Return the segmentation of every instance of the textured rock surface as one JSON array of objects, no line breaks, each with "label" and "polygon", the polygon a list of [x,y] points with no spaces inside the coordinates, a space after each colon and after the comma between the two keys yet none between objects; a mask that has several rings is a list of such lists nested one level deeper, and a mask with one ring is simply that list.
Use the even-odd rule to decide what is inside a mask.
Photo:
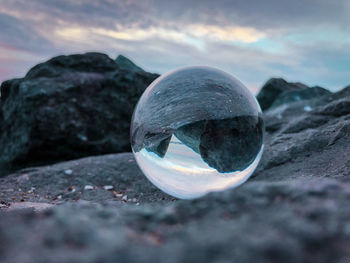
[{"label": "textured rock surface", "polygon": [[274,108],[284,104],[286,104],[303,100],[308,100],[327,95],[331,95],[331,92],[321,87],[314,87],[297,90],[287,91],[283,92],[275,99],[270,107],[270,108]]},{"label": "textured rock surface", "polygon": [[158,75],[149,73],[129,67],[134,64],[125,58],[117,59],[117,63],[104,54],[94,53],[89,53],[82,55],[59,56],[32,68],[24,78],[7,81],[1,84],[0,125],[0,176],[11,170],[32,165],[45,164],[87,156],[110,153],[129,151],[129,125],[134,106],[144,90]]},{"label": "textured rock surface", "polygon": [[269,79],[261,89],[257,96],[257,100],[258,100],[262,110],[265,110],[269,108],[278,97],[280,95],[286,92],[302,90],[308,88],[308,87],[301,83],[290,83],[280,78],[271,78],[270,81]]},{"label": "textured rock surface", "polygon": [[167,206],[121,204],[71,203],[38,213],[28,210],[0,213],[1,239],[3,243],[1,254],[3,262],[226,262],[348,262],[350,258],[349,249],[350,242],[349,223],[350,210],[348,204],[350,197],[349,184],[333,179],[320,179],[314,180],[296,179],[292,181],[262,183],[253,181],[233,191],[209,195],[196,201],[179,201]]},{"label": "textured rock surface", "polygon": [[[253,178],[238,188],[218,193],[213,193],[199,199],[190,201],[176,200],[160,192],[143,178],[130,153],[92,157],[45,167],[21,170],[0,180],[0,256],[0,261],[10,262],[197,262],[350,262],[350,106],[350,86],[339,92],[309,100],[304,100],[281,105],[265,112],[264,116],[267,128],[265,150],[261,163]],[[24,201],[26,209],[18,209],[20,199]],[[44,205],[53,207],[43,210]]]},{"label": "textured rock surface", "polygon": [[39,202],[55,204],[61,203],[67,201],[73,201],[82,200],[98,202],[103,201],[131,201],[134,203],[150,202],[162,200],[174,200],[158,190],[144,177],[136,164],[132,154],[130,153],[121,153],[123,154],[107,155],[93,157],[89,157],[73,161],[59,163],[51,166],[43,167],[29,168],[21,170],[16,173],[0,179],[0,200],[5,203],[18,202],[31,202],[35,203]]},{"label": "textured rock surface", "polygon": [[268,135],[265,139],[266,149],[259,167],[256,173],[257,179],[262,179],[266,176],[270,178],[275,177],[280,178],[282,173],[288,172],[286,176],[290,178],[297,174],[328,177],[349,175],[350,157],[350,86],[339,92],[313,100],[302,101],[293,103],[288,105],[282,105],[265,113],[266,128]]},{"label": "textured rock surface", "polygon": [[119,55],[116,59],[115,61],[117,65],[118,65],[120,69],[132,71],[136,71],[145,72],[142,68],[139,67],[123,55]]}]

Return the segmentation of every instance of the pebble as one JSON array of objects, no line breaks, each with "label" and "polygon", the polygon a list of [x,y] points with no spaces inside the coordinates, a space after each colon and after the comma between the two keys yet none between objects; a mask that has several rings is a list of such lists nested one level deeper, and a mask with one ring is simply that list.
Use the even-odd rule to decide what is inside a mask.
[{"label": "pebble", "polygon": [[106,185],[102,187],[106,190],[113,190],[114,188],[114,186],[110,185]]},{"label": "pebble", "polygon": [[84,190],[92,190],[95,188],[93,186],[89,185],[85,185]]},{"label": "pebble", "polygon": [[31,187],[31,189],[27,192],[31,194],[34,192],[35,188],[36,187]]},{"label": "pebble", "polygon": [[308,112],[312,110],[312,108],[308,105],[307,105],[303,108],[305,109],[303,110]]},{"label": "pebble", "polygon": [[63,172],[67,175],[70,175],[74,172],[70,169],[68,169]]},{"label": "pebble", "polygon": [[89,139],[84,135],[78,135],[78,138],[83,141],[87,141]]},{"label": "pebble", "polygon": [[59,195],[58,197],[57,195],[57,199],[62,199],[62,195]]}]

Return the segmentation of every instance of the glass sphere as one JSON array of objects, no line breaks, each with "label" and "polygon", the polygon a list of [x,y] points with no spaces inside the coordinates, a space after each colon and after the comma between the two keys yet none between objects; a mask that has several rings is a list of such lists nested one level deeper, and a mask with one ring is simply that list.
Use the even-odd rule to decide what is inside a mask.
[{"label": "glass sphere", "polygon": [[247,180],[257,167],[263,151],[263,142],[264,126],[260,106],[251,92],[240,82],[232,76],[220,70],[208,67],[188,67],[176,70],[163,75],[157,79],[145,90],[136,107],[133,116],[131,126],[131,145],[136,161],[145,175],[152,183],[165,192],[177,198],[190,199],[199,197],[211,191],[219,191],[240,185]]}]

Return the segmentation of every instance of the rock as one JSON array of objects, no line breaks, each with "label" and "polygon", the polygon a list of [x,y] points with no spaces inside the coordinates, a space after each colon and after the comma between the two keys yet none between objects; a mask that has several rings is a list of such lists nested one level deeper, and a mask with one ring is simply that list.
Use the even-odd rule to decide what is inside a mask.
[{"label": "rock", "polygon": [[[135,162],[132,153],[111,154],[86,158],[40,167],[25,168],[0,179],[0,261],[9,263],[22,262],[170,262],[319,262],[350,262],[350,233],[349,229],[350,207],[350,116],[349,108],[350,86],[338,92],[297,101],[288,99],[282,104],[267,109],[263,115],[266,127],[265,150],[260,165],[252,178],[238,188],[210,194],[196,200],[177,200],[156,189],[142,174]],[[196,139],[186,135],[187,129],[202,130],[200,126],[181,130],[177,135],[195,150],[200,148]],[[93,190],[84,191],[84,186],[93,186]],[[161,155],[164,146],[156,149]]]},{"label": "rock", "polygon": [[133,71],[145,72],[144,70],[136,65],[130,60],[124,56],[123,55],[119,55],[115,61],[119,68],[124,70]]},{"label": "rock", "polygon": [[350,114],[350,97],[345,98],[341,99],[332,102],[322,107],[317,110],[317,113],[322,115],[326,115],[338,117],[344,115]]},{"label": "rock", "polygon": [[66,173],[64,174],[70,175],[74,172],[70,169],[68,169],[64,171]]},{"label": "rock", "polygon": [[[254,177],[240,187],[222,192],[212,193],[195,200],[176,200],[158,190],[148,182],[138,169],[131,153],[116,154],[93,157],[42,167],[21,170],[0,180],[0,199],[4,207],[0,211],[0,239],[3,245],[0,251],[0,260],[7,262],[37,262],[69,262],[73,261],[102,262],[253,262],[350,262],[349,246],[350,190],[350,113],[344,110],[344,103],[350,96],[349,88],[336,93],[311,100],[292,102],[266,111],[264,117],[268,129],[265,142],[265,151],[260,165]],[[16,203],[10,211],[14,199],[26,198],[23,202],[46,208],[38,211],[29,208],[21,210]],[[93,191],[81,191],[85,185],[97,186]],[[106,185],[115,187],[113,192],[103,189]],[[35,187],[33,194],[22,194]],[[311,107],[312,111],[304,111],[305,106]],[[8,189],[20,189],[20,191],[8,191]],[[67,175],[66,170],[73,170]],[[73,185],[77,190],[72,192]]]},{"label": "rock", "polygon": [[290,83],[280,78],[271,78],[271,79],[266,82],[266,83],[261,89],[257,96],[257,99],[263,111],[268,109],[273,103],[277,98],[279,95],[285,92],[300,90],[308,88],[307,86],[301,83]]},{"label": "rock", "polygon": [[260,151],[263,143],[263,124],[262,119],[254,116],[240,116],[234,118],[219,120],[210,120],[206,122],[206,125],[200,137],[200,143],[199,145],[201,158],[210,166],[222,173],[240,170],[244,170],[252,164]]},{"label": "rock", "polygon": [[144,90],[158,75],[132,69],[122,68],[106,55],[97,53],[87,53],[83,55],[60,56],[38,65],[31,69],[24,78],[7,81],[1,84],[0,135],[0,176],[16,169],[28,166],[46,164],[93,155],[130,151],[129,140],[129,125],[134,106]]},{"label": "rock", "polygon": [[285,91],[283,92],[275,99],[269,109],[277,107],[281,105],[298,101],[305,100],[309,100],[314,99],[321,96],[329,95],[332,93],[331,92],[321,87],[315,87],[302,89],[300,90]]},{"label": "rock", "polygon": [[37,212],[45,210],[53,206],[53,204],[50,204],[41,202],[37,203],[29,202],[12,202],[14,203],[9,203],[8,211],[14,210],[31,209]]},{"label": "rock", "polygon": [[102,189],[109,190],[107,191],[112,190],[114,189],[114,186],[111,185],[107,185],[102,187],[104,188]]},{"label": "rock", "polygon": [[[168,202],[175,199],[163,193],[151,184],[144,176],[136,164],[132,153],[124,153],[120,154],[113,154],[94,157],[90,157],[48,166],[20,170],[13,174],[0,179],[0,201],[7,202],[22,201],[36,203],[41,202],[55,204],[59,202],[77,201],[79,200],[99,202],[110,201],[120,201],[126,195],[130,198],[136,198],[140,203],[161,202]],[[17,191],[8,192],[7,189],[21,189]],[[27,192],[33,188],[36,190],[31,193]],[[73,173],[66,173],[69,169]]]},{"label": "rock", "polygon": [[[301,173],[310,175],[314,177],[323,176],[345,176],[349,175],[350,151],[350,118],[349,105],[350,94],[343,90],[337,93],[307,101],[301,101],[285,105],[266,111],[264,117],[267,133],[265,144],[265,151],[261,162],[255,174],[256,178],[264,178],[264,176],[268,176],[280,178],[282,173],[292,177]],[[305,106],[308,106],[313,110],[309,111],[305,111]]]},{"label": "rock", "polygon": [[102,204],[80,202],[70,203],[36,213],[29,211],[19,211],[0,213],[0,237],[3,243],[1,258],[4,262],[22,262],[21,258],[26,258],[26,262],[69,262],[73,261],[98,262],[254,262],[344,262],[349,261],[348,242],[350,235],[348,229],[350,186],[346,181],[342,183],[334,179],[299,179],[293,181],[273,182],[250,182],[233,191],[211,194],[197,200],[189,201],[182,201],[162,206],[154,206],[147,204],[138,206],[134,203]]},{"label": "rock", "polygon": [[[111,59],[107,55],[99,53],[91,53],[93,52],[81,55],[79,54],[76,55],[62,56],[55,57],[46,62],[37,65],[30,69],[24,78],[29,80],[37,79],[43,77],[48,78],[59,77],[65,74],[70,73],[82,72],[89,73],[97,73],[104,74],[108,72],[115,71],[119,69],[118,65]],[[24,81],[20,79],[17,81],[21,82]],[[78,77],[75,81],[79,81]]]},{"label": "rock", "polygon": [[96,188],[93,186],[89,185],[85,185],[84,188],[84,190],[93,190]]}]

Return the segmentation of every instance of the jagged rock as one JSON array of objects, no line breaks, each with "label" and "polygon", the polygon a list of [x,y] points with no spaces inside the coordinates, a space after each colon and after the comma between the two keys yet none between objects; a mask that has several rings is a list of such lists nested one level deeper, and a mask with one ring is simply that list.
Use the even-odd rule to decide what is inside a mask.
[{"label": "jagged rock", "polygon": [[119,55],[115,61],[119,68],[124,70],[135,71],[146,72],[141,68],[139,67],[130,60],[124,56],[123,55]]},{"label": "jagged rock", "polygon": [[315,87],[307,88],[299,90],[287,91],[284,92],[275,99],[270,107],[270,108],[274,108],[284,104],[286,104],[298,101],[314,99],[321,96],[329,95],[332,93],[331,92],[321,87]]},{"label": "jagged rock", "polygon": [[31,69],[24,78],[6,81],[1,86],[1,95],[0,126],[0,176],[4,175],[6,171],[32,165],[44,164],[93,155],[129,151],[129,125],[134,106],[144,90],[158,75],[145,72],[122,68],[106,55],[97,53],[89,53],[82,55],[60,56],[38,65]]},{"label": "jagged rock", "polygon": [[318,109],[317,112],[318,113],[322,115],[328,115],[338,117],[343,115],[350,114],[350,97],[348,97],[346,98],[340,99],[327,104],[327,105]]},{"label": "jagged rock", "polygon": [[264,176],[270,176],[279,178],[284,174],[288,174],[288,177],[298,173],[307,174],[312,174],[312,176],[344,176],[349,175],[350,151],[350,111],[349,100],[350,98],[349,87],[336,93],[311,100],[297,102],[286,105],[282,105],[276,108],[266,111],[264,117],[267,133],[265,144],[265,151],[260,164],[255,175],[258,178],[264,178]]},{"label": "jagged rock", "polygon": [[285,92],[300,90],[308,88],[307,86],[301,83],[291,83],[287,82],[283,79],[279,78],[271,78],[271,79],[266,82],[266,83],[261,89],[257,96],[257,99],[263,111],[269,108],[277,98],[279,95]]},{"label": "jagged rock", "polygon": [[104,74],[108,72],[114,71],[119,69],[118,65],[111,59],[107,55],[99,53],[95,53],[91,52],[83,55],[78,54],[74,55],[64,56],[58,56],[53,58],[46,62],[37,65],[30,69],[26,75],[24,79],[36,79],[41,77],[45,77],[49,78],[62,76],[66,73],[78,72],[93,73],[99,73]]}]

